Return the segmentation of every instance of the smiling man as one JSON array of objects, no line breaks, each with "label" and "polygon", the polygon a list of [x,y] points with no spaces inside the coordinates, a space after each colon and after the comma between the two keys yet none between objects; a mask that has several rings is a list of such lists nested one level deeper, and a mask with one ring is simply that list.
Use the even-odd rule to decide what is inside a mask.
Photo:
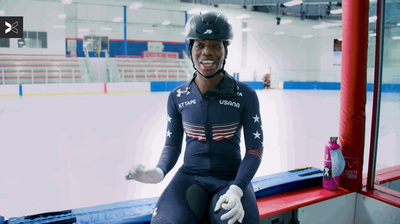
[{"label": "smiling man", "polygon": [[[146,183],[157,183],[163,180],[165,176],[175,165],[181,152],[184,132],[186,136],[186,147],[184,155],[184,162],[158,200],[152,219],[152,224],[187,224],[207,222],[211,224],[233,223],[256,224],[260,222],[255,196],[251,181],[261,162],[263,151],[263,139],[258,98],[255,91],[248,86],[233,79],[224,69],[228,53],[227,47],[232,39],[232,28],[226,17],[219,13],[210,12],[193,16],[186,25],[186,37],[189,42],[190,55],[195,71],[192,80],[171,91],[167,102],[168,122],[166,134],[166,142],[157,166],[153,169],[139,164],[132,168],[126,178]],[[246,146],[246,153],[242,160],[240,145],[242,127]]]}]

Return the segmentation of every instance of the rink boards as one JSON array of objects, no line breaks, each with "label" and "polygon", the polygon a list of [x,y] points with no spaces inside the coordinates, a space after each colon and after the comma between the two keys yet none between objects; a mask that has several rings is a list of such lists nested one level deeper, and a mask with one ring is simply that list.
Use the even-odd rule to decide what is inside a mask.
[{"label": "rink boards", "polygon": [[[49,212],[33,215],[9,218],[6,222],[7,224],[26,223],[54,223],[52,224],[81,223],[89,224],[96,223],[149,223],[158,197],[153,198],[126,201],[90,207],[73,209],[62,211]],[[258,199],[286,192],[314,186],[321,186],[322,182],[322,172],[320,169],[311,167],[304,167],[295,170],[254,178],[252,182],[256,198]],[[0,224],[2,224],[0,218]]]}]

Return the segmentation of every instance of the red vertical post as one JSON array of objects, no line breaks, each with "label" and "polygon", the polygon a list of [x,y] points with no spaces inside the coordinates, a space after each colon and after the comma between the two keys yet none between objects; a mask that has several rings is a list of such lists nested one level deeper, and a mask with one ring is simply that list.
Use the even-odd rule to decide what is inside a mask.
[{"label": "red vertical post", "polygon": [[107,94],[107,83],[104,83],[104,94]]},{"label": "red vertical post", "polygon": [[369,0],[344,0],[342,3],[342,54],[341,77],[340,110],[339,140],[346,163],[344,171],[340,177],[339,184],[342,187],[353,190],[357,190],[362,188],[362,178],[365,132],[365,116],[366,94],[366,86],[367,82],[366,78],[367,52],[368,46]]}]

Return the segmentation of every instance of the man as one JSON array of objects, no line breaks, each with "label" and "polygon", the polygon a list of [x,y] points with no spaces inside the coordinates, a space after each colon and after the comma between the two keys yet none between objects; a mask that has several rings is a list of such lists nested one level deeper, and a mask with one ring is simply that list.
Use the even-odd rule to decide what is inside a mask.
[{"label": "man", "polygon": [[[186,37],[189,42],[190,57],[196,71],[192,80],[178,87],[171,92],[168,99],[168,123],[166,139],[166,143],[156,168],[147,168],[143,165],[139,165],[132,168],[126,178],[146,183],[159,183],[176,163],[181,152],[183,135],[186,132],[186,146],[184,162],[158,200],[152,219],[152,224],[187,224],[207,222],[211,224],[218,223],[232,223],[255,224],[259,223],[259,215],[251,180],[259,167],[263,151],[262,142],[263,138],[258,98],[254,90],[248,86],[234,80],[224,69],[225,62],[228,52],[227,48],[232,38],[232,28],[224,15],[213,12],[193,16],[186,25]],[[240,137],[243,126],[246,146],[246,154],[242,160],[240,149]]]}]

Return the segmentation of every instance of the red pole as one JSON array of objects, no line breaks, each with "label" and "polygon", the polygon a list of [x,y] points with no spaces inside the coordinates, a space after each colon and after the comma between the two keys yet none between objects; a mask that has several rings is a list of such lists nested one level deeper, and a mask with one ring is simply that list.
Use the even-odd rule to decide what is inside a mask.
[{"label": "red pole", "polygon": [[341,77],[340,110],[340,118],[339,137],[340,143],[346,164],[345,169],[339,180],[339,186],[353,190],[357,190],[362,188],[362,178],[365,132],[365,116],[366,94],[366,68],[367,62],[369,2],[368,0],[344,0],[342,3],[342,54]]},{"label": "red pole", "polygon": [[107,94],[107,83],[104,83],[104,94]]}]

